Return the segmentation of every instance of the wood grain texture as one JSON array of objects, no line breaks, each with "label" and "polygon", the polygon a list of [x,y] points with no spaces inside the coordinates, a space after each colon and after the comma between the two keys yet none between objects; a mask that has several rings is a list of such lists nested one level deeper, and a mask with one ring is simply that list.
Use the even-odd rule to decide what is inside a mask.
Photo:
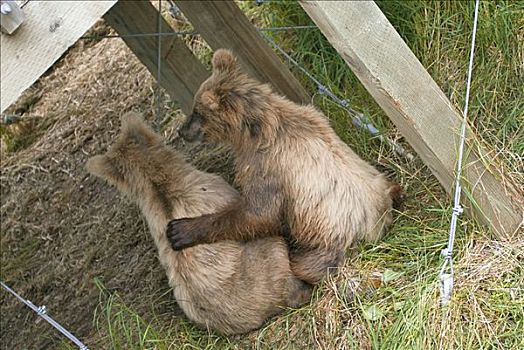
[{"label": "wood grain texture", "polygon": [[31,86],[41,75],[101,17],[117,2],[115,1],[30,1],[23,9],[26,17],[25,22],[18,30],[11,35],[2,34],[0,39],[1,65],[1,88],[0,107],[1,113],[18,98],[24,90]]},{"label": "wood grain texture", "polygon": [[[452,192],[459,141],[461,116],[398,34],[373,1],[301,1],[302,6],[366,88],[390,118],[448,192]],[[522,197],[504,175],[493,156],[495,152],[489,150],[482,146],[470,128],[467,129],[467,149],[465,153],[463,176],[463,198],[468,211],[490,227],[501,237],[509,237],[523,234],[522,226],[524,202]]]},{"label": "wood grain texture", "polygon": [[306,90],[283,63],[272,49],[263,39],[248,19],[233,1],[184,1],[175,1],[177,5],[211,47],[212,49],[227,48],[232,50],[238,58],[240,62],[250,75],[263,82],[269,83],[278,91],[297,103],[310,103],[310,98]]},{"label": "wood grain texture", "polygon": [[[160,84],[172,98],[178,101],[183,112],[189,115],[192,109],[193,97],[200,85],[210,74],[178,36],[163,36],[161,46],[161,69]],[[112,26],[120,35],[157,32],[157,11],[150,1],[119,1],[104,17],[108,24]],[[154,36],[147,36],[143,37],[128,37],[123,39],[128,46],[156,79],[158,71],[157,57],[158,53],[157,48],[158,37]],[[162,18],[162,33],[172,33],[174,29]]]}]

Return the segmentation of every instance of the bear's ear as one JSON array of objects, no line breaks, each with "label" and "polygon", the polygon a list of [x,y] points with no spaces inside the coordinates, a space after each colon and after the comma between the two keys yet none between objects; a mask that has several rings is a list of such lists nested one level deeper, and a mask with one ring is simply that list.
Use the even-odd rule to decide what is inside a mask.
[{"label": "bear's ear", "polygon": [[200,99],[201,99],[202,104],[203,104],[212,111],[216,111],[219,107],[220,99],[213,91],[204,91],[201,95]]},{"label": "bear's ear", "polygon": [[212,62],[213,72],[217,72],[232,73],[236,72],[238,69],[238,64],[236,59],[232,52],[228,50],[224,49],[218,49],[213,56]]},{"label": "bear's ear", "polygon": [[148,146],[155,145],[161,141],[160,137],[156,134],[153,131],[147,124],[141,115],[135,112],[128,112],[121,116],[121,131],[123,139],[126,140],[130,139],[134,142],[143,146]]},{"label": "bear's ear", "polygon": [[110,183],[115,184],[123,180],[123,175],[111,160],[105,155],[98,155],[89,159],[86,164],[86,168],[88,172],[105,180]]},{"label": "bear's ear", "polygon": [[125,113],[120,117],[121,123],[121,129],[124,130],[130,126],[139,125],[144,124],[142,115],[138,113],[133,111],[130,111]]},{"label": "bear's ear", "polygon": [[126,113],[121,116],[121,129],[122,133],[129,132],[145,134],[153,134],[153,132],[146,123],[141,114],[132,111]]}]

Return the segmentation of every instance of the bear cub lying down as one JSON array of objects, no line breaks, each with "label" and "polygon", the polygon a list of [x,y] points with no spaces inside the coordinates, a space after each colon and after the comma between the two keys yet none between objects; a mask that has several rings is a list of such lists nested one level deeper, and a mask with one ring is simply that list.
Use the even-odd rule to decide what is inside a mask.
[{"label": "bear cub lying down", "polygon": [[165,235],[166,224],[173,219],[200,216],[222,210],[239,199],[239,194],[219,176],[200,171],[184,161],[182,157],[163,144],[162,138],[153,132],[137,114],[129,113],[122,118],[121,132],[116,142],[106,154],[93,157],[87,163],[88,171],[113,185],[138,205],[145,217],[158,250],[160,262],[165,269],[176,300],[189,319],[200,325],[224,334],[234,334],[243,333],[260,327],[268,318],[277,314],[285,307],[296,307],[307,302],[310,297],[310,287],[295,277],[290,270],[287,245],[277,232],[272,236],[243,243],[232,241],[201,245],[178,252],[172,249]]},{"label": "bear cub lying down", "polygon": [[178,250],[204,243],[211,243],[226,240],[247,241],[281,232],[282,222],[289,227],[292,247],[290,253],[292,272],[302,280],[312,284],[318,283],[327,273],[329,267],[337,267],[343,264],[346,249],[359,240],[374,242],[380,238],[392,220],[391,210],[394,202],[401,199],[402,193],[400,186],[392,183],[382,174],[352,151],[334,132],[325,116],[311,105],[299,105],[273,92],[269,85],[260,83],[243,73],[231,52],[222,49],[216,51],[212,59],[213,73],[201,86],[195,96],[193,112],[179,132],[188,141],[203,139],[231,144],[235,157],[236,181],[242,191],[242,196],[236,198],[224,208],[214,213],[192,218],[172,220],[169,224],[166,234],[174,250]]}]

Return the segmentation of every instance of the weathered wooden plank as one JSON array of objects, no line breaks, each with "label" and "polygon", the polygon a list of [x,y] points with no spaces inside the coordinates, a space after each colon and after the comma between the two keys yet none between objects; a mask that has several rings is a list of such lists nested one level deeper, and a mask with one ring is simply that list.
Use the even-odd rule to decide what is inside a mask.
[{"label": "weathered wooden plank", "polygon": [[18,30],[11,35],[2,34],[0,39],[1,65],[0,63],[1,81],[0,107],[1,113],[18,98],[24,90],[29,87],[71,46],[106,12],[114,5],[116,1],[30,1],[23,9],[26,17],[25,22]]},{"label": "weathered wooden plank", "polygon": [[[200,85],[209,75],[206,69],[187,47],[181,39],[173,35],[163,35],[161,46],[161,67],[160,84],[168,93],[171,97],[179,102],[182,110],[186,114],[190,113],[194,95]],[[131,34],[152,33],[157,33],[157,16],[158,12],[150,1],[119,1],[104,17],[107,23],[111,26],[122,36]],[[158,36],[143,36],[141,37],[128,37],[122,38],[134,53],[153,75],[157,78],[158,70],[157,58],[158,52]],[[162,33],[174,33],[173,28],[162,18]]]},{"label": "weathered wooden plank", "polygon": [[[398,34],[373,1],[301,1],[302,6],[334,47],[421,157],[448,192],[452,192],[461,120],[461,116]],[[463,177],[464,183],[464,200],[471,213],[493,229],[500,237],[510,237],[517,233],[522,234],[523,198],[507,180],[497,163],[490,155],[495,153],[485,150],[479,143],[472,130],[468,128],[467,148]]]},{"label": "weathered wooden plank", "polygon": [[263,39],[248,19],[233,1],[184,1],[176,1],[177,5],[207,42],[213,49],[224,48],[231,49],[237,56],[240,62],[250,75],[264,82],[271,83],[275,89],[289,98],[299,103],[310,103],[310,98],[306,90],[283,63],[271,48]]}]

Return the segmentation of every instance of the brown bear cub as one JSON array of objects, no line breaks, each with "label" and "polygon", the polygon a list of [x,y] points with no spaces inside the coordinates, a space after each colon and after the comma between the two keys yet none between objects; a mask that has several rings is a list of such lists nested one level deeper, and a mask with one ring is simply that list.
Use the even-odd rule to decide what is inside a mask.
[{"label": "brown bear cub", "polygon": [[217,213],[189,219],[173,220],[168,226],[167,235],[174,250],[178,250],[198,244],[229,240],[246,241],[278,232],[282,221],[289,227],[292,248],[290,254],[293,272],[301,279],[312,284],[317,283],[327,274],[328,268],[342,266],[346,249],[359,240],[374,242],[380,238],[392,220],[391,210],[394,200],[401,195],[401,187],[388,181],[386,177],[352,151],[336,134],[323,114],[310,105],[306,106],[298,105],[273,92],[270,86],[255,81],[242,72],[231,52],[221,49],[216,52],[212,61],[213,73],[201,86],[195,96],[193,112],[179,132],[189,141],[203,137],[210,141],[231,143],[236,160],[236,180],[242,191],[242,196]]},{"label": "brown bear cub", "polygon": [[237,201],[240,195],[219,176],[199,171],[187,163],[178,155],[163,144],[162,138],[153,132],[137,114],[129,113],[123,117],[121,134],[116,142],[106,154],[93,157],[87,163],[88,170],[116,187],[138,205],[146,219],[159,253],[159,260],[166,270],[170,286],[174,289],[175,298],[189,319],[200,325],[224,334],[239,334],[258,328],[270,317],[282,311],[286,307],[295,307],[308,301],[311,288],[292,274],[288,256],[288,248],[283,238],[277,235],[243,243],[235,241],[223,241],[219,243],[201,245],[178,252],[172,249],[165,235],[166,224],[172,219],[190,217],[214,213]]}]

